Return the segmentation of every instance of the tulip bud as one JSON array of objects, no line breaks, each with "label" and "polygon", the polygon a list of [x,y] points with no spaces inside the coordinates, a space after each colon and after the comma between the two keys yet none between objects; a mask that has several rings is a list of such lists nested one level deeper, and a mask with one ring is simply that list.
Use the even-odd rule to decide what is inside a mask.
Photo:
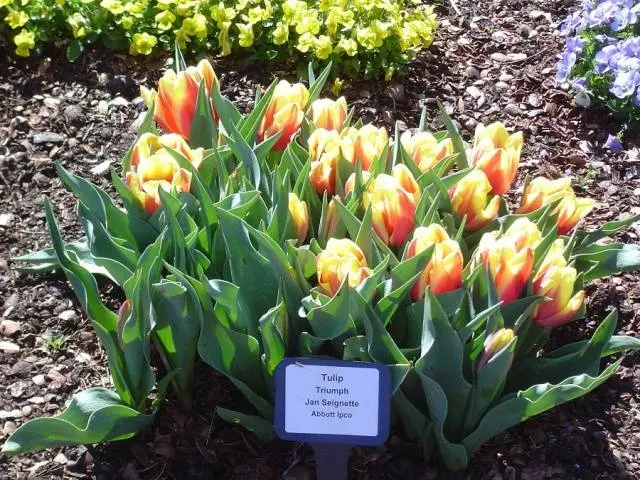
[{"label": "tulip bud", "polygon": [[519,164],[523,141],[522,131],[509,135],[504,125],[499,121],[485,127],[481,124],[477,125],[471,157],[471,164],[482,170],[486,175],[492,187],[491,194],[496,195],[502,195],[508,191],[515,178]]},{"label": "tulip bud", "polygon": [[336,202],[333,198],[328,204],[324,213],[323,220],[323,226],[324,238],[330,238],[335,236],[340,218],[340,216],[337,211]]},{"label": "tulip bud", "polygon": [[484,351],[478,362],[477,367],[478,371],[496,355],[508,345],[510,344],[515,337],[515,333],[512,329],[502,328],[486,337],[484,344]]},{"label": "tulip bud", "polygon": [[419,254],[433,245],[434,247],[431,257],[425,268],[424,272],[415,283],[411,291],[413,299],[417,301],[424,298],[426,287],[430,287],[433,294],[437,295],[455,290],[462,285],[463,257],[458,243],[450,238],[446,231],[439,224],[432,224],[427,227],[418,227],[415,231],[407,250],[407,257],[411,258]]},{"label": "tulip bud", "polygon": [[140,94],[146,107],[149,108],[156,102],[157,96],[157,91],[154,89],[149,89],[144,86],[140,86]]},{"label": "tulip bud", "polygon": [[[218,81],[211,64],[207,60],[203,60],[195,67],[189,67],[185,70],[178,73],[172,70],[167,70],[159,82],[158,91],[155,101],[154,119],[165,132],[176,133],[189,140],[191,125],[194,117],[200,83],[204,81],[206,94],[210,94],[214,86]],[[212,113],[217,121],[217,113],[212,109]]]},{"label": "tulip bud", "polygon": [[124,345],[123,338],[123,332],[125,323],[131,314],[132,310],[131,303],[127,298],[120,306],[118,312],[118,318],[116,326],[116,331],[118,340],[121,347],[125,346]]},{"label": "tulip bud", "polygon": [[505,231],[504,236],[514,239],[516,247],[519,250],[528,247],[534,250],[538,246],[542,239],[542,235],[536,224],[530,221],[528,218],[522,217],[513,222],[513,224]]},{"label": "tulip bud", "polygon": [[453,211],[461,218],[466,218],[465,230],[474,231],[483,227],[494,219],[498,212],[500,204],[500,197],[496,196],[489,200],[488,195],[492,188],[486,176],[482,171],[477,169],[472,171],[464,177],[452,188],[449,190]]},{"label": "tulip bud", "polygon": [[330,296],[334,296],[338,291],[343,282],[346,278],[350,288],[355,288],[371,275],[371,271],[368,267],[364,253],[355,243],[348,239],[342,239],[330,238],[325,249],[316,256],[316,267],[319,286],[324,293]]},{"label": "tulip bud", "polygon": [[534,262],[534,250],[530,247],[519,249],[515,239],[507,236],[497,237],[497,232],[490,232],[483,235],[479,244],[477,258],[491,275],[495,284],[500,300],[506,303],[518,299],[531,275]]},{"label": "tulip bud", "polygon": [[273,147],[273,151],[281,151],[285,149],[299,129],[304,117],[304,110],[308,101],[309,95],[308,91],[304,85],[300,83],[292,84],[283,80],[278,83],[259,127],[257,134],[258,141],[262,141],[276,134],[281,133],[279,138]]},{"label": "tulip bud", "polygon": [[552,213],[557,217],[558,232],[563,235],[569,233],[573,227],[593,209],[595,202],[591,199],[576,196],[571,186],[569,178],[562,178],[555,180],[550,180],[543,177],[539,177],[534,179],[526,186],[518,212],[523,214],[532,212],[544,206],[554,202],[560,199],[559,203]]},{"label": "tulip bud", "polygon": [[308,143],[308,147],[312,162],[309,177],[311,183],[318,194],[322,194],[326,191],[331,195],[335,194],[336,188],[336,181],[337,165],[340,158],[340,135],[335,131],[323,129],[316,129],[309,138]]},{"label": "tulip bud", "polygon": [[299,199],[297,195],[293,193],[289,193],[288,200],[288,206],[299,244],[302,244],[307,236],[309,225],[309,217],[308,208],[306,202]]},{"label": "tulip bud", "polygon": [[403,244],[413,228],[415,211],[417,204],[413,193],[407,192],[395,177],[381,173],[376,178],[364,198],[365,209],[371,204],[372,212],[372,225],[374,230],[385,244],[391,247],[397,247]]},{"label": "tulip bud", "polygon": [[377,128],[369,123],[359,129],[354,127],[350,127],[342,132],[342,143],[341,148],[343,156],[354,166],[359,160],[363,170],[369,170],[372,164],[384,151],[388,144],[388,134],[384,128]]},{"label": "tulip bud", "polygon": [[345,97],[341,97],[336,101],[326,98],[315,100],[311,105],[310,112],[311,120],[315,127],[330,130],[340,131],[344,125],[347,115],[347,105]]},{"label": "tulip bud", "polygon": [[405,131],[402,135],[400,140],[403,148],[422,172],[425,172],[429,170],[446,157],[453,154],[453,145],[450,138],[445,138],[439,142],[433,135],[427,132],[420,132],[412,135],[410,131]]},{"label": "tulip bud", "polygon": [[534,278],[533,285],[533,294],[546,297],[550,300],[544,304],[537,305],[533,313],[533,320],[537,325],[550,328],[559,326],[571,320],[581,308],[585,297],[585,292],[582,290],[574,294],[574,288],[577,275],[575,268],[568,266],[564,255],[564,243],[563,239],[557,239],[551,246]]}]

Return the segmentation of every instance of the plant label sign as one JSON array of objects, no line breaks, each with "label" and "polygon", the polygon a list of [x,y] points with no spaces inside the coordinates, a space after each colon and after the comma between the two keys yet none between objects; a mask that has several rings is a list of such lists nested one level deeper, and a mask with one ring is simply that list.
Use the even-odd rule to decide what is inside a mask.
[{"label": "plant label sign", "polygon": [[315,358],[286,358],[280,362],[276,370],[275,420],[274,425],[277,435],[283,439],[311,443],[316,453],[317,476],[318,480],[346,478],[350,445],[379,445],[385,442],[389,434],[391,387],[391,374],[385,365],[366,362],[344,361]]}]

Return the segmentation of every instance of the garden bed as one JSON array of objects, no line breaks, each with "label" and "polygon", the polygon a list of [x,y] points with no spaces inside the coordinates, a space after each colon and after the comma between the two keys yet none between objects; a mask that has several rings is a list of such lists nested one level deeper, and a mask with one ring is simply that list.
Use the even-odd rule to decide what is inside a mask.
[{"label": "garden bed", "polygon": [[[164,62],[133,64],[132,59],[93,51],[73,65],[52,54],[52,61],[0,59],[0,162],[0,292],[5,349],[19,347],[19,352],[0,351],[4,377],[0,391],[1,441],[28,418],[58,413],[73,393],[81,388],[109,383],[104,358],[88,322],[63,276],[26,276],[15,273],[10,258],[48,245],[41,196],[51,197],[65,239],[77,238],[80,230],[74,216],[75,202],[55,177],[55,161],[109,190],[108,166],[118,166],[120,157],[135,138],[131,125],[145,107],[137,97],[137,84],[153,85]],[[437,128],[436,99],[442,100],[469,139],[477,123],[501,120],[526,135],[522,172],[575,176],[575,189],[600,203],[588,220],[597,225],[626,213],[640,213],[640,157],[631,155],[612,156],[601,148],[609,133],[616,134],[617,124],[605,113],[575,109],[568,94],[554,87],[555,57],[563,42],[553,35],[554,25],[569,12],[565,1],[482,1],[462,7],[463,16],[439,8],[441,26],[435,46],[414,63],[407,78],[391,84],[357,82],[343,92],[359,115],[392,131],[394,119],[401,119],[409,128],[417,125],[423,103],[428,106],[430,125]],[[267,446],[260,445],[253,436],[214,417],[215,406],[244,402],[232,385],[203,364],[197,373],[196,402],[192,414],[183,413],[177,401],[170,397],[153,427],[130,441],[89,448],[63,448],[15,458],[0,457],[0,478],[207,478],[273,479],[287,471],[290,478],[309,478],[313,455],[309,448],[280,442]],[[566,405],[497,437],[477,452],[466,478],[637,478],[640,474],[640,375],[637,365],[640,354],[626,357],[618,374],[589,396]],[[588,337],[606,309],[620,308],[620,333],[640,336],[640,276],[626,274],[588,285],[589,316],[554,333],[558,339]],[[400,432],[394,432],[385,449],[356,449],[351,460],[351,478],[441,478],[447,474],[436,465],[423,466],[418,449],[406,441]],[[225,94],[241,108],[251,102],[256,85],[266,86],[281,71],[257,72],[255,68],[225,62],[215,65]],[[101,286],[107,305],[115,310],[122,299],[117,288],[105,283]],[[638,225],[627,230],[621,240],[638,244]],[[629,135],[627,147],[640,148],[640,139]]]}]

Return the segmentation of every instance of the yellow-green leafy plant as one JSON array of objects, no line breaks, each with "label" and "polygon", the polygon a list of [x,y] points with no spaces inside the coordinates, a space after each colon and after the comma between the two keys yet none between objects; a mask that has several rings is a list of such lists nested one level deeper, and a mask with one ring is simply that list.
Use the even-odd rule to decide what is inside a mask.
[{"label": "yellow-green leafy plant", "polygon": [[[118,201],[83,179],[58,166],[62,182],[76,194],[85,237],[69,244],[61,240],[49,201],[44,205],[53,248],[19,257],[27,271],[61,270],[70,282],[106,350],[114,389],[93,388],[75,395],[66,411],[57,417],[35,419],[21,426],[7,441],[2,450],[10,455],[58,445],[121,440],[150,424],[169,385],[187,408],[192,404],[193,364],[198,357],[229,379],[249,401],[251,408],[242,412],[217,405],[220,417],[243,425],[264,440],[273,439],[274,370],[285,356],[322,356],[386,364],[392,374],[393,416],[422,448],[426,459],[437,458],[448,470],[463,470],[480,444],[509,427],[593,390],[615,372],[622,360],[602,362],[605,357],[640,348],[640,339],[615,334],[617,315],[612,310],[589,338],[550,349],[545,344],[557,327],[585,315],[584,282],[640,267],[640,246],[613,242],[609,237],[639,218],[633,216],[586,232],[580,223],[593,207],[593,201],[576,196],[568,179],[529,179],[517,210],[501,197],[513,187],[524,139],[500,123],[478,127],[472,145],[466,144],[442,108],[445,131],[427,132],[425,114],[417,129],[399,135],[354,119],[344,100],[318,99],[330,67],[316,78],[311,68],[308,85],[277,82],[257,93],[254,109],[244,116],[221,94],[218,80],[207,62],[187,69],[178,53],[175,71],[166,72],[156,90],[145,90],[151,107],[134,146],[123,159],[123,174],[111,173]],[[94,275],[106,276],[122,287],[127,299],[118,313],[107,310],[99,297]],[[161,355],[167,375],[158,382],[148,360],[152,347]]]},{"label": "yellow-green leafy plant", "polygon": [[176,41],[183,50],[195,52],[204,51],[226,56],[239,51],[266,62],[276,59],[315,60],[323,64],[330,60],[346,74],[373,76],[383,74],[388,78],[405,65],[420,51],[431,46],[437,25],[434,9],[418,0],[340,0],[336,1],[286,0],[241,0],[233,2],[217,0],[38,0],[0,0],[0,16],[18,55],[27,56],[40,45],[51,43],[67,46],[67,56],[71,60],[78,58],[87,44],[99,42],[111,48],[126,49],[133,55],[148,55],[171,47]]}]

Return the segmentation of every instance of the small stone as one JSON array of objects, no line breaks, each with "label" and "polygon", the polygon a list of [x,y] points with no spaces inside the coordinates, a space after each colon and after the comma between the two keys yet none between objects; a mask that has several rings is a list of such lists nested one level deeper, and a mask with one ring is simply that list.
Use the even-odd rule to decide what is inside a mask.
[{"label": "small stone", "polygon": [[54,459],[54,463],[55,462],[59,464],[66,464],[68,460],[66,456],[61,452],[62,453],[58,453]]},{"label": "small stone", "polygon": [[507,61],[512,62],[520,62],[526,60],[528,57],[528,55],[524,53],[510,53],[508,54],[507,55]]},{"label": "small stone", "polygon": [[60,384],[58,385],[63,385],[67,380],[65,376],[59,372],[55,370],[51,369],[47,374],[47,376],[51,381]]},{"label": "small stone", "polygon": [[514,76],[510,74],[504,72],[500,75],[499,80],[503,82],[508,82],[514,79]]},{"label": "small stone", "polygon": [[39,396],[36,396],[29,398],[27,401],[34,404],[44,404],[46,400],[43,397]]},{"label": "small stone", "polygon": [[45,98],[44,98],[43,102],[45,106],[53,110],[57,110],[60,104],[60,99],[56,98],[49,97]]},{"label": "small stone", "polygon": [[538,10],[533,10],[529,13],[529,17],[533,20],[536,20],[540,18],[545,18],[550,22],[552,21],[550,13]]},{"label": "small stone", "polygon": [[85,352],[79,352],[75,357],[74,361],[81,363],[88,363],[90,362],[92,357],[87,353]]},{"label": "small stone", "polygon": [[34,144],[53,143],[64,143],[65,137],[59,134],[52,132],[42,132],[40,133],[36,133],[33,137],[32,141]]},{"label": "small stone", "polygon": [[477,99],[482,96],[482,91],[477,87],[472,85],[466,88],[466,91],[472,98]]},{"label": "small stone", "polygon": [[490,58],[495,61],[500,62],[504,62],[507,60],[507,56],[502,53],[498,52],[497,52],[490,54]]},{"label": "small stone", "polygon": [[12,421],[6,421],[3,427],[3,434],[7,436],[11,435],[12,434],[16,431],[17,427],[16,423]]},{"label": "small stone", "polygon": [[5,319],[0,322],[0,334],[6,337],[10,337],[21,330],[21,323],[14,321]]},{"label": "small stone", "polygon": [[0,214],[0,227],[5,227],[10,226],[13,222],[16,216],[10,213],[2,213],[4,214]]},{"label": "small stone", "polygon": [[69,121],[73,122],[78,120],[83,117],[83,110],[81,106],[77,105],[69,105],[65,107],[63,113],[65,118]]},{"label": "small stone", "polygon": [[18,360],[11,368],[11,373],[15,375],[24,375],[30,372],[33,367],[34,366],[30,363],[22,360]]},{"label": "small stone", "polygon": [[90,171],[93,175],[100,176],[102,176],[106,174],[110,170],[111,162],[110,160],[106,160],[91,168]]},{"label": "small stone", "polygon": [[44,385],[46,382],[44,375],[40,374],[33,377],[32,380],[35,385],[40,386]]},{"label": "small stone", "polygon": [[476,79],[480,77],[480,73],[476,67],[472,66],[468,66],[466,69],[466,75],[471,79]]},{"label": "small stone", "polygon": [[505,42],[508,40],[508,36],[506,32],[502,31],[495,31],[491,36],[492,40],[496,42],[501,43]]},{"label": "small stone", "polygon": [[0,341],[0,351],[7,353],[13,354],[21,352],[20,351],[20,347],[17,345],[11,342],[5,341]]},{"label": "small stone", "polygon": [[14,293],[5,301],[4,306],[5,308],[18,306],[19,301],[19,297],[17,293]]},{"label": "small stone", "polygon": [[64,310],[57,316],[61,319],[65,321],[69,321],[76,318],[77,315],[75,311],[70,309],[68,310]]},{"label": "small stone", "polygon": [[78,139],[74,138],[70,138],[67,143],[68,147],[71,148],[75,148],[78,144],[79,143]]},{"label": "small stone", "polygon": [[506,83],[502,81],[498,81],[500,82],[496,82],[495,87],[500,90],[505,90],[509,88],[509,85]]},{"label": "small stone", "polygon": [[511,103],[512,104],[508,104],[505,106],[503,111],[508,114],[514,116],[520,115],[521,111],[519,107],[515,104]]},{"label": "small stone", "polygon": [[108,103],[109,106],[127,106],[129,105],[129,101],[124,98],[120,96],[116,97],[110,101]]},{"label": "small stone", "polygon": [[33,182],[35,182],[38,186],[43,187],[49,186],[50,180],[48,177],[43,174],[39,172],[36,172],[32,178]]},{"label": "small stone", "polygon": [[107,101],[103,100],[101,100],[98,104],[97,109],[99,114],[101,115],[105,115],[109,112],[108,111],[109,106]]},{"label": "small stone", "polygon": [[477,121],[471,117],[464,122],[464,126],[467,130],[472,131],[474,130],[477,125]]},{"label": "small stone", "polygon": [[15,409],[11,411],[0,410],[0,419],[4,420],[6,419],[10,419],[19,418],[23,415],[22,414],[21,410]]},{"label": "small stone", "polygon": [[23,417],[28,417],[32,414],[33,410],[32,406],[26,405],[21,409],[21,413]]}]

